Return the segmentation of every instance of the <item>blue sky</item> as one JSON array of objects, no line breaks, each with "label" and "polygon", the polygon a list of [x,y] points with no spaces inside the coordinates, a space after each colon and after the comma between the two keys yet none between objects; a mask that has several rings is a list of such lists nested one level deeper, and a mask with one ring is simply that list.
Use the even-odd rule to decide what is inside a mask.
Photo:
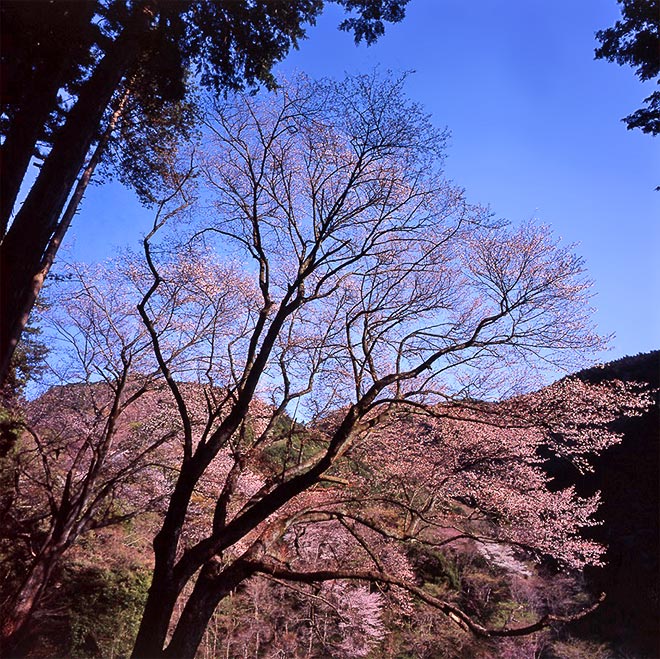
[{"label": "blue sky", "polygon": [[[408,94],[426,108],[437,125],[451,130],[446,170],[448,177],[465,189],[469,200],[489,205],[494,215],[518,222],[534,217],[551,228],[568,243],[575,243],[595,284],[596,321],[601,333],[616,335],[603,361],[660,347],[660,194],[653,189],[660,184],[660,151],[657,138],[627,130],[619,119],[637,109],[653,87],[640,83],[629,68],[594,59],[595,31],[612,25],[619,15],[616,0],[515,0],[509,3],[498,0],[410,0],[404,22],[387,28],[385,36],[374,46],[354,47],[351,36],[336,30],[343,13],[330,5],[301,47],[276,69],[283,75],[301,70],[315,77],[370,71],[375,67],[400,72],[414,70],[408,81]],[[146,229],[151,215],[140,207],[133,195],[115,183],[92,188],[67,239],[71,247],[68,256],[91,261],[109,256],[117,246],[135,243]]]}]

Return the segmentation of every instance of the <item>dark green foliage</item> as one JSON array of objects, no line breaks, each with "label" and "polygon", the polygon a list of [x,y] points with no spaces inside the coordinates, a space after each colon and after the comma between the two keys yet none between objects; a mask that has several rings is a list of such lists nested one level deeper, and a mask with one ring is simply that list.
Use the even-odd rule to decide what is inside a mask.
[{"label": "dark green foliage", "polygon": [[[5,509],[4,514],[0,522],[0,618],[2,618],[4,607],[7,603],[7,597],[19,587],[26,574],[33,557],[32,541],[36,542],[40,534],[35,525],[19,525],[9,510]],[[6,463],[1,465],[3,476],[5,472]]]},{"label": "dark green foliage", "polygon": [[645,99],[646,107],[641,108],[624,119],[629,129],[639,128],[644,132],[656,135],[660,132],[660,92],[655,92]]},{"label": "dark green foliage", "polygon": [[460,572],[458,565],[451,555],[440,551],[435,551],[431,548],[413,545],[410,550],[409,556],[420,579],[426,584],[443,584],[456,591],[461,589]]},{"label": "dark green foliage", "polygon": [[68,622],[69,638],[62,654],[72,657],[110,657],[126,656],[130,653],[149,585],[150,575],[149,570],[106,569],[71,565],[64,570],[59,589],[61,606],[65,607]]},{"label": "dark green foliage", "polygon": [[21,406],[21,400],[28,382],[38,378],[44,366],[44,360],[48,351],[47,347],[40,339],[40,330],[36,327],[28,326],[12,357],[9,370],[4,384],[0,390],[0,461],[0,514],[2,514],[4,497],[11,478],[10,455],[22,431],[23,417]]},{"label": "dark green foliage", "polygon": [[[660,72],[660,0],[618,0],[621,5],[622,19],[616,22],[613,27],[599,31],[596,35],[601,44],[595,51],[596,57],[616,62],[621,65],[629,65],[633,67],[637,76],[643,81],[655,79]],[[660,130],[660,92],[655,92],[645,99],[646,106],[638,110],[624,119],[629,129],[639,128],[644,132],[656,135]]]},{"label": "dark green foliage", "polygon": [[660,2],[656,0],[618,0],[621,5],[622,20],[617,21],[613,27],[598,32],[597,37],[602,44],[596,51],[596,57],[604,58],[622,65],[626,64],[634,67],[637,76],[642,80],[648,80],[657,76],[660,71],[660,59],[659,55],[660,41],[659,29],[660,25]]},{"label": "dark green foliage", "polygon": [[[44,360],[48,350],[39,337],[40,333],[38,328],[28,326],[12,358],[9,371],[4,386],[0,392],[0,560],[5,571],[0,573],[0,581],[8,588],[13,562],[10,557],[21,552],[24,548],[25,542],[16,542],[15,536],[20,533],[25,533],[28,529],[20,528],[14,514],[13,506],[15,497],[16,473],[15,448],[23,430],[24,418],[22,406],[22,397],[29,381],[38,378],[44,366]],[[26,548],[26,555],[22,556],[23,562],[28,560]],[[29,537],[29,532],[22,537]]]},{"label": "dark green foliage", "polygon": [[102,158],[101,180],[116,178],[126,186],[133,189],[143,204],[148,206],[165,196],[165,189],[176,169],[176,155],[179,144],[192,140],[198,117],[196,102],[190,98],[178,101],[163,101],[154,91],[155,80],[144,74],[140,80],[136,81],[126,99],[125,108],[118,120],[116,129],[109,141]]},{"label": "dark green foliage", "polygon": [[[53,574],[52,585],[35,618],[35,623],[19,649],[20,655],[81,658],[96,657],[106,659],[128,656],[132,647],[150,580],[150,570],[138,567],[94,567],[89,564],[71,562],[65,564]],[[4,564],[6,558],[13,571],[4,570],[1,576],[16,580],[21,567],[27,560],[13,549],[10,555],[0,555]],[[1,594],[10,583],[3,583]]]},{"label": "dark green foliage", "polygon": [[0,460],[2,460],[0,468],[2,474],[0,488],[4,492],[6,484],[6,478],[8,471],[5,465],[5,460],[7,460],[20,435],[23,418],[19,409],[6,406],[0,405]]},{"label": "dark green foliage", "polygon": [[2,393],[6,401],[9,398],[15,400],[24,395],[26,387],[29,381],[37,379],[43,370],[45,357],[48,353],[48,348],[40,338],[41,332],[39,328],[34,326],[28,326],[25,330],[22,337],[12,358],[11,367]]},{"label": "dark green foliage", "polygon": [[[55,2],[25,2],[21,0],[5,0],[0,7],[0,27],[2,34],[2,86],[0,134],[5,135],[18,114],[32,110],[29,106],[34,100],[29,95],[37,90],[44,91],[51,81],[55,83],[54,93],[60,87],[72,94],[94,59],[92,49],[100,37],[99,27],[91,21],[97,6],[97,2],[73,0],[59,0]],[[41,137],[45,136],[50,125],[44,125]],[[49,101],[43,95],[40,101]]]},{"label": "dark green foliage", "polygon": [[400,22],[404,17],[407,0],[335,0],[339,4],[343,6],[350,11],[357,11],[359,16],[345,19],[340,25],[340,29],[354,33],[357,44],[363,39],[369,44],[373,43],[384,34],[384,22]]},{"label": "dark green foliage", "polygon": [[280,417],[272,431],[272,439],[267,447],[263,452],[264,464],[262,465],[266,470],[279,473],[310,458],[323,449],[324,445],[311,433],[303,427],[294,423],[287,417]]}]

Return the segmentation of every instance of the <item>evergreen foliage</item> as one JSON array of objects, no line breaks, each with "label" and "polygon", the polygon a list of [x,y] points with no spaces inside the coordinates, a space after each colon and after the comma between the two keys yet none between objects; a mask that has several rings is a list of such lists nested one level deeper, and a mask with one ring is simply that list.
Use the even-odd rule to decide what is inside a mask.
[{"label": "evergreen foliage", "polygon": [[[611,27],[600,31],[596,35],[601,45],[595,51],[596,57],[633,67],[640,80],[644,81],[656,79],[660,72],[660,0],[617,0],[621,6],[622,18]],[[628,129],[638,128],[645,132],[656,136],[660,131],[660,91],[655,91],[643,101],[646,105],[625,118]]]},{"label": "evergreen foliage", "polygon": [[[118,171],[120,179],[134,186],[143,202],[154,201],[153,190],[163,174],[163,154],[172,150],[178,139],[189,136],[194,120],[194,87],[197,82],[217,94],[261,84],[272,87],[276,84],[270,69],[305,37],[305,25],[313,24],[325,4],[323,0],[297,0],[289,2],[253,2],[249,0],[98,0],[54,2],[43,0],[8,1],[2,7],[3,51],[2,137],[1,155],[0,264],[0,382],[4,382],[12,356],[39,290],[70,222],[64,206],[77,184],[84,190],[118,123],[119,127],[105,161]],[[372,42],[384,31],[384,22],[402,20],[407,0],[334,0],[350,14],[339,27],[354,33],[356,41]],[[33,156],[38,153],[45,162],[20,209],[12,216],[17,196]],[[73,196],[70,216],[81,200]]]}]

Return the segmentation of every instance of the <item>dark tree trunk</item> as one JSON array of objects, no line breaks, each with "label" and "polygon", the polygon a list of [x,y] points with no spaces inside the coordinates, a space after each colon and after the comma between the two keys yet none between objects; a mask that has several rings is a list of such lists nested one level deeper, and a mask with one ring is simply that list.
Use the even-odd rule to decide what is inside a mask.
[{"label": "dark tree trunk", "polygon": [[[165,537],[163,529],[154,539],[155,564],[151,583],[132,655],[133,659],[147,659],[161,657],[169,625],[180,590],[177,586],[172,575],[177,542]],[[181,524],[175,532],[177,540],[180,533]]]},{"label": "dark tree trunk", "polygon": [[58,89],[60,85],[55,67],[46,72],[45,87],[33,91],[12,121],[5,141],[0,148],[0,240],[5,235],[20,187],[26,175],[30,161],[35,151],[37,143],[43,135],[44,126],[49,116],[56,106]]},{"label": "dark tree trunk", "polygon": [[178,582],[174,575],[174,567],[178,543],[185,518],[188,503],[194,487],[195,481],[191,472],[191,464],[187,463],[181,470],[177,484],[171,498],[163,525],[153,542],[155,562],[153,574],[132,656],[136,659],[145,659],[161,656],[170,622],[178,596],[184,584]]},{"label": "dark tree trunk", "polygon": [[27,308],[31,309],[34,305],[57,254],[62,241],[83,198],[85,192],[99,163],[117,122],[123,111],[124,106],[129,94],[128,88],[124,94],[111,118],[111,119],[79,179],[61,220],[55,230],[42,260],[40,269],[33,278],[29,297],[26,301]]},{"label": "dark tree trunk", "polygon": [[[178,539],[185,515],[184,501],[192,488],[174,494],[163,528],[154,541],[156,560],[154,575],[132,656],[133,659],[145,659],[161,657],[193,657],[217,604],[252,573],[244,561],[238,560],[220,572],[214,556],[204,562],[194,589],[186,604],[169,646],[163,650],[167,633],[177,597],[200,563],[195,556],[183,557],[174,569],[174,562]],[[309,488],[332,465],[332,456],[329,452],[314,468],[282,485],[225,527],[225,536],[218,550],[226,548],[245,536],[294,497]],[[351,434],[357,421],[356,413],[350,413],[337,431],[333,442],[337,447]],[[192,481],[190,463],[182,469],[180,478],[189,485]],[[167,531],[168,521],[175,518],[180,519],[176,534]],[[204,547],[198,556],[208,556]]]},{"label": "dark tree trunk", "polygon": [[0,656],[12,656],[25,637],[28,624],[37,605],[50,579],[54,565],[64,549],[50,546],[43,550],[34,562],[20,588],[14,597],[13,604],[6,613],[0,628]]},{"label": "dark tree trunk", "polygon": [[[153,543],[155,560],[152,582],[147,598],[132,656],[135,659],[143,659],[162,656],[167,633],[178,595],[200,565],[199,562],[187,571],[180,570],[175,574],[176,552],[191,496],[200,477],[219,449],[220,442],[216,441],[216,448],[208,444],[182,465],[162,526]],[[253,393],[253,389],[222,423],[222,433],[227,437],[234,433],[247,411],[249,402]]]},{"label": "dark tree trunk", "polygon": [[253,574],[245,563],[238,561],[223,570],[215,561],[209,561],[203,567],[176,627],[171,640],[162,656],[174,659],[194,659],[196,653],[213,614],[219,603],[249,577]]},{"label": "dark tree trunk", "polygon": [[[216,575],[214,550],[203,542],[176,563],[176,556],[179,539],[192,493],[200,477],[217,453],[224,440],[231,437],[247,414],[258,383],[276,339],[291,309],[281,306],[268,331],[238,400],[213,437],[182,465],[162,528],[154,540],[155,568],[132,656],[136,659],[167,656],[193,656],[217,603],[249,575],[244,564],[240,560]],[[238,541],[292,498],[316,482],[318,476],[331,465],[332,457],[329,453],[314,469],[281,486],[226,527],[220,551]],[[186,623],[178,624],[166,656],[163,649],[176,600],[186,584],[200,567],[202,568],[194,598],[189,599],[184,610]],[[337,432],[337,442],[352,431],[357,417],[351,414]],[[215,589],[220,595],[214,600]]]},{"label": "dark tree trunk", "polygon": [[[3,69],[6,79],[2,89],[7,95],[3,100],[6,105],[10,119],[4,143],[0,148],[0,241],[5,235],[18,194],[39,141],[43,139],[48,118],[58,108],[58,92],[73,80],[77,73],[76,60],[90,48],[93,31],[91,27],[96,2],[68,0],[61,0],[57,4],[43,3],[26,9],[15,3],[6,19],[10,23],[6,28],[14,38],[22,42],[35,40],[31,47],[34,60],[29,75],[25,75],[25,48],[17,47],[16,60],[21,63],[12,67],[13,50],[10,42],[6,52],[7,62]],[[36,21],[41,20],[46,33],[54,20],[56,36],[65,21],[71,33],[71,39],[63,42],[50,34],[42,34],[42,40],[32,34],[19,34],[29,13],[29,20]]]},{"label": "dark tree trunk", "polygon": [[154,569],[152,584],[149,590],[148,598],[143,613],[140,626],[132,654],[132,659],[155,659],[163,656],[162,650],[178,595],[177,590],[171,586],[171,580],[161,578],[156,569]]},{"label": "dark tree trunk", "polygon": [[82,88],[77,102],[70,112],[37,179],[0,246],[0,384],[5,379],[11,358],[31,310],[30,302],[34,297],[35,280],[42,266],[42,260],[57,225],[61,212],[74,185],[90,148],[98,134],[100,121],[122,79],[134,64],[139,53],[140,38],[149,27],[149,15],[143,10],[130,27],[126,28],[100,63],[87,84]]}]

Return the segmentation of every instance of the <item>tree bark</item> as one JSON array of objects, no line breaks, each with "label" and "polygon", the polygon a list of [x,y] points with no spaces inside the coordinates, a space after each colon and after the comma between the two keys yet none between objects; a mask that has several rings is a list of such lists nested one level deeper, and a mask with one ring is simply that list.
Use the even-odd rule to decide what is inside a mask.
[{"label": "tree bark", "polygon": [[54,566],[58,557],[64,551],[55,547],[47,547],[41,554],[31,567],[26,577],[14,598],[13,604],[6,614],[0,629],[0,656],[11,657],[24,639],[28,623],[36,606],[39,601],[44,590],[48,584]]},{"label": "tree bark", "polygon": [[5,236],[13,209],[22,183],[26,175],[30,161],[35,151],[37,143],[43,134],[44,126],[51,112],[55,109],[59,84],[56,67],[52,67],[46,74],[46,87],[33,91],[24,106],[11,123],[6,139],[0,148],[0,240]]},{"label": "tree bark", "polygon": [[[180,477],[187,485],[184,493],[181,483],[177,485],[164,525],[154,542],[156,561],[153,578],[133,652],[133,658],[194,656],[205,629],[219,601],[253,573],[240,559],[221,572],[217,571],[213,553],[221,551],[246,535],[294,497],[309,488],[332,464],[334,453],[353,431],[358,420],[356,413],[350,413],[337,431],[327,454],[315,467],[279,486],[226,527],[222,534],[222,541],[218,538],[210,544],[200,543],[181,558],[175,568],[174,564],[177,544],[189,498],[196,481],[192,478],[190,464],[183,467]],[[184,609],[185,623],[178,622],[171,644],[163,651],[167,633],[178,594],[200,564],[202,571]]]},{"label": "tree bark", "polygon": [[152,579],[132,655],[136,659],[156,657],[161,656],[175,604],[182,587],[174,577],[173,570],[176,559],[176,552],[189,500],[194,487],[190,464],[183,466],[162,527],[153,542],[155,562]]},{"label": "tree bark", "polygon": [[[2,68],[6,78],[3,89],[8,95],[3,100],[10,109],[10,119],[5,140],[0,149],[0,241],[4,237],[18,194],[39,141],[43,139],[48,118],[58,107],[58,92],[67,86],[78,73],[76,63],[92,44],[93,32],[92,21],[96,8],[96,2],[69,0],[60,0],[56,5],[42,2],[31,11],[15,3],[9,11],[7,30],[20,32],[28,14],[31,21],[41,21],[45,29],[41,39],[33,34],[12,34],[15,38],[23,44],[33,39],[37,42],[31,45],[32,64],[30,74],[26,75],[24,66],[11,64],[13,55],[24,64],[25,48],[18,47],[19,52],[15,53],[10,41],[6,54],[8,58],[7,66]],[[72,34],[70,40],[57,39],[65,23]]]},{"label": "tree bark", "polygon": [[179,592],[171,584],[171,580],[164,579],[155,567],[152,583],[148,593],[148,598],[144,609],[138,634],[136,638],[132,655],[132,659],[155,659],[163,656],[163,647],[170,621]]},{"label": "tree bark", "polygon": [[[113,131],[122,113],[130,90],[126,90],[110,120],[108,125],[80,177],[60,222],[55,230],[44,255],[39,270],[34,276],[30,287],[29,296],[26,300],[27,309],[31,309],[34,305],[57,254],[62,241],[76,213],[95,170],[99,163]],[[23,323],[21,331],[25,328]]]},{"label": "tree bark", "polygon": [[162,655],[172,659],[193,659],[202,640],[210,620],[220,601],[226,597],[253,573],[245,562],[239,560],[222,571],[215,561],[209,561],[203,567],[176,627],[170,643]]},{"label": "tree bark", "polygon": [[122,80],[135,63],[140,50],[140,38],[149,29],[150,17],[148,12],[143,8],[138,10],[133,21],[116,40],[80,93],[37,179],[0,246],[0,383],[4,382],[11,358],[31,310],[31,300],[35,298],[33,283],[41,267],[43,258],[57,225],[61,213],[75,183],[89,150],[97,135],[102,117]]}]

